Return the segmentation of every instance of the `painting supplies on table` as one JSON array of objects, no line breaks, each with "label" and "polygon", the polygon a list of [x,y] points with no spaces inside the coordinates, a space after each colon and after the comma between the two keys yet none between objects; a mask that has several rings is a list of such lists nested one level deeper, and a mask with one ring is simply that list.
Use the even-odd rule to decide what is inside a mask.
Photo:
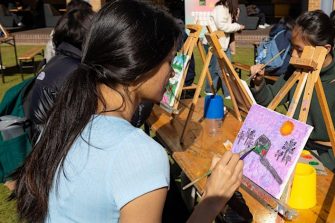
[{"label": "painting supplies on table", "polygon": [[304,163],[310,165],[315,168],[317,174],[320,175],[327,175],[326,169],[325,168],[321,161],[318,160],[315,156],[313,151],[311,151],[303,150],[298,161],[300,163]]},{"label": "painting supplies on table", "polygon": [[[213,170],[208,170],[207,172],[193,181],[186,185],[182,188],[184,190],[192,186],[202,179],[206,177],[210,176],[210,175],[212,171]],[[250,154],[255,147],[251,147],[241,151],[239,154],[240,155],[240,159],[242,160],[249,154]]]},{"label": "painting supplies on table", "polygon": [[[284,49],[278,53],[274,56],[272,56],[274,57],[267,62],[267,63],[262,66],[260,70],[262,70],[273,61],[278,57],[284,52],[285,52],[286,49]],[[246,81],[247,82],[254,78],[256,75],[252,75],[248,77]]]}]

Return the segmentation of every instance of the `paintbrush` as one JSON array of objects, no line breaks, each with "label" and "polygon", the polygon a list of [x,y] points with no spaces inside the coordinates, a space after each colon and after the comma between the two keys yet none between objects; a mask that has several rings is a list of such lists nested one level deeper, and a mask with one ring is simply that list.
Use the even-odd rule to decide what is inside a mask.
[{"label": "paintbrush", "polygon": [[259,71],[258,71],[253,75],[249,76],[246,81],[250,81],[249,80],[254,78],[258,72],[260,72],[262,70],[273,61],[285,51],[287,49],[284,49],[282,50],[270,59],[267,63],[262,66]]},{"label": "paintbrush", "polygon": [[[209,170],[204,174],[193,181],[186,185],[182,188],[184,190],[192,186],[202,179],[211,175],[212,171],[211,169]],[[242,160],[251,152],[252,152],[255,147],[256,146],[252,146],[254,147],[248,148],[239,152],[240,160]]]}]

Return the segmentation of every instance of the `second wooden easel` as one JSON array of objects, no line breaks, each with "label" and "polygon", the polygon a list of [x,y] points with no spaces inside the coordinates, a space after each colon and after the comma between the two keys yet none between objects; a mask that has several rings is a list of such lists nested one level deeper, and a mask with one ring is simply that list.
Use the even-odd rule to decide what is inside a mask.
[{"label": "second wooden easel", "polygon": [[[215,93],[214,90],[211,77],[208,68],[210,61],[212,57],[212,53],[209,49],[207,55],[204,48],[199,38],[203,26],[196,24],[192,24],[185,27],[191,32],[188,37],[180,51],[182,53],[186,55],[190,58],[194,52],[195,46],[197,46],[201,58],[204,64],[203,68],[198,80],[197,84],[193,84],[190,86],[186,86],[181,88],[176,92],[174,96],[176,100],[174,104],[172,109],[171,122],[173,122],[176,116],[179,112],[178,108],[182,91],[187,90],[195,90],[191,105],[189,108],[189,112],[187,120],[184,125],[180,139],[180,143],[183,144],[184,138],[185,133],[191,116],[192,116],[194,109],[198,101],[199,96],[205,79],[207,77],[212,93]],[[182,87],[184,84],[189,64],[185,68],[181,81]]]},{"label": "second wooden easel", "polygon": [[[290,77],[268,106],[269,109],[274,110],[293,87],[296,86],[293,96],[290,102],[288,111],[286,115],[292,118],[296,112],[297,107],[302,98],[301,107],[298,116],[300,121],[306,123],[310,107],[312,96],[315,88],[317,97],[330,141],[332,148],[335,154],[335,134],[334,127],[324,90],[320,77],[320,72],[327,54],[326,48],[319,46],[316,47],[306,46],[303,51],[300,58],[291,57],[290,64],[296,67],[296,70]],[[282,201],[287,202],[290,192],[293,177],[292,175],[281,198]]]},{"label": "second wooden easel", "polygon": [[222,75],[222,79],[226,85],[230,94],[233,106],[233,109],[238,120],[242,121],[242,116],[246,115],[253,103],[253,101],[250,94],[248,94],[247,89],[243,86],[242,81],[239,77],[233,66],[231,62],[225,53],[219,41],[219,39],[225,34],[221,31],[217,31],[210,33],[206,34],[206,37],[213,49],[214,54],[217,56],[221,71]]},{"label": "second wooden easel", "polygon": [[[216,94],[215,93],[211,77],[208,71],[208,67],[213,54],[217,57],[220,67],[222,74],[222,79],[226,85],[230,93],[234,111],[236,116],[238,120],[242,122],[242,117],[241,113],[245,116],[252,105],[253,101],[251,97],[247,92],[234,68],[232,64],[224,52],[219,41],[219,39],[225,35],[223,31],[217,31],[211,32],[210,28],[207,26],[208,32],[205,36],[208,42],[211,47],[207,54],[201,74],[199,80],[198,84],[202,85],[205,79],[207,73],[207,77],[212,93]],[[191,107],[186,120],[181,136],[180,140],[182,144],[187,131],[189,123],[191,119],[195,105],[196,105],[201,88],[198,88],[196,91],[195,96],[192,102]]]},{"label": "second wooden easel", "polygon": [[320,77],[320,71],[321,69],[327,54],[327,50],[323,47],[319,46],[315,47],[307,46],[304,49],[300,58],[291,58],[290,63],[297,68],[297,69],[286,82],[269,105],[268,108],[274,110],[297,82],[296,88],[288,109],[287,116],[291,117],[295,114],[298,104],[301,99],[302,93],[304,93],[298,119],[303,122],[306,123],[310,107],[312,97],[314,89],[315,89],[317,97],[325,123],[327,131],[334,153],[335,153],[335,134],[334,127],[329,108]]}]

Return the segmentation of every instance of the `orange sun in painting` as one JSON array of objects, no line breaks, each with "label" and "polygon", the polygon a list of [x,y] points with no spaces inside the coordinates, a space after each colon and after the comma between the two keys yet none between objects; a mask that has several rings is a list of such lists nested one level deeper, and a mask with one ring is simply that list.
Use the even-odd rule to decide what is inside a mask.
[{"label": "orange sun in painting", "polygon": [[293,122],[289,121],[285,121],[281,127],[280,130],[281,135],[286,136],[291,134],[294,128],[294,126]]}]

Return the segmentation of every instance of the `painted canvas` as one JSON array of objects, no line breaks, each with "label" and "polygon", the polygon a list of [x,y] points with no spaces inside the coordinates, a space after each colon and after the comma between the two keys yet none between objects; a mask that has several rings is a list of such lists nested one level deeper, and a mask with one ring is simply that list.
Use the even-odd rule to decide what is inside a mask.
[{"label": "painted canvas", "polygon": [[176,95],[179,91],[182,86],[181,81],[182,78],[187,65],[189,61],[189,56],[188,56],[184,54],[178,53],[174,59],[171,66],[175,73],[174,77],[170,78],[168,83],[166,87],[166,90],[160,103],[161,103],[162,107],[169,108],[167,109],[172,109],[173,106],[176,100]]},{"label": "painted canvas", "polygon": [[251,153],[244,158],[244,165],[243,174],[274,197],[280,198],[304,147],[312,131],[313,127],[301,122],[283,115],[259,105],[255,104],[251,108],[243,124],[233,145],[232,152],[237,153],[248,148],[255,147]]}]

